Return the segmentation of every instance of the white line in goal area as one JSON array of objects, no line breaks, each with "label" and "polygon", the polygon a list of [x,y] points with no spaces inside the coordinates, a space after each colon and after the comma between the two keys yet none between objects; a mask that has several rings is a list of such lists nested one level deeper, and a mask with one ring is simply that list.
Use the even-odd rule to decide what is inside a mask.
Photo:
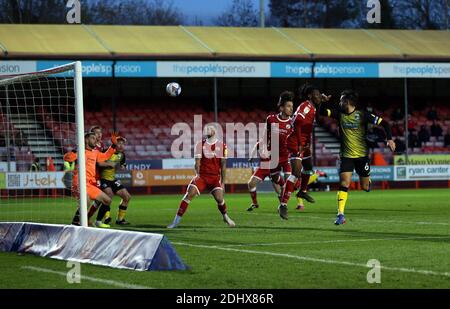
[{"label": "white line in goal area", "polygon": [[[69,149],[78,148],[78,164],[80,196],[86,196],[83,101],[81,62],[74,62],[61,66],[36,72],[6,76],[0,76],[0,158],[7,163],[0,167],[0,188],[1,194],[0,221],[37,221],[51,223],[70,223],[75,207],[71,208],[69,213],[69,205],[77,204],[70,198],[71,194],[70,174],[63,180],[63,153]],[[86,198],[81,198],[81,223],[87,226],[87,211]],[[28,216],[14,216],[14,210],[28,211]],[[25,202],[32,202],[33,206],[20,205]],[[58,204],[62,207],[52,208],[51,204]]]},{"label": "white line in goal area", "polygon": [[[253,250],[240,249],[227,247],[206,245],[185,243],[186,242],[172,242],[173,245],[177,245],[198,248],[226,251],[243,253],[265,255],[269,256],[289,258],[293,259],[300,260],[317,263],[331,264],[358,267],[369,268],[366,264],[347,261],[334,260],[330,259],[317,258],[308,256],[302,256],[290,254],[265,251]],[[450,277],[450,272],[440,272],[428,270],[423,270],[419,269],[398,267],[384,266],[382,265],[380,268],[385,270],[397,272],[414,273],[424,275],[439,276]]]},{"label": "white line in goal area", "polygon": [[[94,277],[82,275],[81,276],[80,278],[82,282],[84,280],[103,284],[117,287],[121,288],[134,289],[153,289],[150,287],[132,284],[120,281],[105,279]],[[23,266],[20,268],[27,270],[35,271],[37,272],[48,273],[57,275],[65,277],[67,276],[67,272],[57,271],[51,269],[39,267],[31,266]],[[65,280],[64,283],[68,284]]]}]

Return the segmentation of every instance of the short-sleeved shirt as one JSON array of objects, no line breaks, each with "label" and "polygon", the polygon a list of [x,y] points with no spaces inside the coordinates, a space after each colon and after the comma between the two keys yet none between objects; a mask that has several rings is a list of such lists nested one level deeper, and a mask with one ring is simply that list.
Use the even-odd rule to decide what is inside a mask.
[{"label": "short-sleeved shirt", "polygon": [[[278,134],[278,157],[280,162],[288,161],[289,153],[286,145],[287,137],[291,134],[292,130],[291,118],[285,119],[281,118],[280,114],[276,115],[272,114],[274,115],[269,115],[266,119],[267,138],[267,142],[269,146],[268,149],[272,155],[272,149],[271,140],[272,134]],[[274,124],[274,126],[271,125]]]},{"label": "short-sleeved shirt", "polygon": [[226,144],[222,142],[217,140],[212,143],[205,139],[195,145],[195,158],[200,158],[200,170],[199,172],[200,176],[220,176],[221,168],[221,160],[226,159],[227,155],[227,148]]},{"label": "short-sleeved shirt", "polygon": [[298,148],[298,146],[303,146],[310,143],[314,124],[316,113],[316,109],[313,103],[308,100],[301,103],[294,114],[292,118],[292,123],[293,129],[286,142],[293,147],[290,148]]}]

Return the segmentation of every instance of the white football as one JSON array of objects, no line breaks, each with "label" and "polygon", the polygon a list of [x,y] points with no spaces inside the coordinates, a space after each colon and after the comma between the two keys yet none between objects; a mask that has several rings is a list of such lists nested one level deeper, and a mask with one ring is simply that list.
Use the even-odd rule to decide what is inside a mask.
[{"label": "white football", "polygon": [[170,82],[172,83],[167,84],[166,89],[166,91],[170,96],[175,97],[179,95],[180,95],[181,91],[181,87],[178,83],[174,82]]}]

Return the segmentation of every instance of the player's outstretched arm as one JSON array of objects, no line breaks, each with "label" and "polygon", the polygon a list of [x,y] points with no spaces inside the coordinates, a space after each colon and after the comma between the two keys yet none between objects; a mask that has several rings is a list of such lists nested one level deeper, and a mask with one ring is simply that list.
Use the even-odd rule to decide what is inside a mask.
[{"label": "player's outstretched arm", "polygon": [[392,139],[392,133],[390,124],[385,120],[382,119],[379,125],[382,126],[385,131],[387,139],[387,144],[391,151],[394,152],[395,152],[396,146],[395,142]]},{"label": "player's outstretched arm", "polygon": [[107,162],[103,161],[101,162],[97,162],[97,166],[101,168],[105,168],[112,167],[112,168],[116,167],[116,163],[112,162]]},{"label": "player's outstretched arm", "polygon": [[[327,103],[331,97],[331,96],[332,95],[328,96],[322,95],[323,96],[323,100],[319,107],[319,115],[336,119],[340,118],[339,117],[339,110],[335,107],[331,106],[331,104],[329,103]],[[324,96],[326,97],[326,99],[325,101]]]},{"label": "player's outstretched arm", "polygon": [[396,148],[395,142],[392,139],[392,132],[390,124],[385,120],[380,117],[373,114],[368,114],[368,121],[373,124],[383,127],[384,130],[386,135],[387,140],[387,144],[391,151],[394,152]]},{"label": "player's outstretched arm", "polygon": [[112,145],[108,148],[106,152],[103,153],[99,152],[97,156],[97,163],[99,162],[103,162],[109,159],[114,154],[116,150],[117,140],[122,137],[116,132],[113,132],[111,135],[111,139]]}]

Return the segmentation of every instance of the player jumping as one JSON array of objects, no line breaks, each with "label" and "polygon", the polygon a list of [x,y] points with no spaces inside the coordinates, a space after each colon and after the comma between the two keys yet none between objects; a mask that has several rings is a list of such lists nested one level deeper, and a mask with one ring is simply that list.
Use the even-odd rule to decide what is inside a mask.
[{"label": "player jumping", "polygon": [[280,217],[287,220],[288,214],[287,204],[292,193],[298,186],[298,180],[300,180],[300,189],[297,195],[298,198],[304,199],[311,203],[315,202],[313,198],[308,194],[307,189],[310,177],[313,173],[311,143],[313,127],[316,115],[316,111],[323,99],[323,96],[317,88],[309,84],[305,84],[300,91],[302,99],[306,99],[299,106],[294,114],[292,122],[293,130],[287,139],[286,144],[291,156],[292,175],[289,176],[285,184],[280,204],[278,208]]},{"label": "player jumping", "polygon": [[[327,177],[327,175],[325,172],[318,170],[316,170],[310,177],[308,181],[308,186],[311,184],[315,183],[318,179],[320,177]],[[299,196],[301,191],[300,190],[297,194],[297,205],[296,210],[303,211],[305,208],[303,199],[300,197]],[[298,185],[299,187],[299,184],[296,184],[296,189]]]},{"label": "player jumping", "polygon": [[226,144],[218,140],[216,136],[216,128],[212,126],[206,126],[206,134],[207,138],[198,143],[195,147],[195,168],[196,176],[192,179],[187,188],[187,192],[182,199],[176,215],[172,223],[166,228],[174,228],[178,226],[189,204],[196,195],[201,195],[199,194],[207,188],[213,196],[217,203],[218,208],[222,215],[224,222],[231,227],[235,227],[235,223],[230,218],[227,213],[227,208],[224,199],[224,191],[226,171],[226,165],[227,149]]},{"label": "player jumping", "polygon": [[[273,132],[279,134],[278,165],[272,169],[269,168],[270,160],[269,156],[261,155],[266,158],[261,158],[260,165],[251,177],[248,183],[249,190],[252,200],[252,205],[246,210],[251,211],[259,206],[257,200],[257,191],[256,193],[257,184],[264,180],[269,175],[275,190],[280,199],[281,189],[285,182],[280,172],[283,171],[286,177],[291,174],[291,169],[288,158],[289,154],[285,146],[287,137],[291,131],[290,117],[291,117],[293,110],[293,103],[294,93],[287,91],[281,93],[277,106],[279,111],[278,115],[269,115],[266,120],[266,126],[265,137],[259,142],[254,147],[251,158],[257,147],[263,147],[266,140],[270,147],[270,144],[271,134],[276,126],[272,128],[272,124],[278,125],[278,131]],[[271,150],[268,146],[269,153]]]},{"label": "player jumping", "polygon": [[346,90],[341,93],[339,108],[326,108],[322,106],[319,114],[336,119],[338,121],[341,140],[340,153],[340,165],[339,169],[340,181],[340,186],[337,194],[338,210],[337,218],[334,223],[337,225],[345,224],[346,220],[344,214],[344,210],[348,195],[348,189],[350,185],[353,171],[355,170],[359,177],[363,191],[369,192],[371,188],[370,171],[369,149],[366,141],[367,129],[368,124],[372,124],[382,126],[385,131],[387,139],[387,144],[391,151],[395,151],[395,143],[392,139],[391,129],[389,123],[381,118],[367,111],[357,109],[358,99],[358,94],[352,90]]},{"label": "player jumping", "polygon": [[[94,133],[89,132],[85,134],[85,146],[86,168],[86,187],[87,197],[80,197],[79,194],[78,171],[76,168],[73,176],[72,187],[72,192],[79,198],[87,198],[88,204],[89,205],[91,200],[95,200],[109,207],[111,202],[111,198],[97,187],[96,177],[95,179],[96,171],[96,166],[97,162],[103,162],[109,159],[114,154],[117,143],[118,135],[112,133],[111,140],[112,144],[105,153],[100,152],[94,149],[96,144],[96,138]],[[77,159],[77,154],[72,151],[64,154],[64,161],[71,162],[75,162]],[[72,222],[73,225],[80,225],[80,210],[78,208]],[[110,227],[97,220],[95,224],[98,227]],[[106,210],[101,208],[99,214],[102,219],[106,212]]]}]

